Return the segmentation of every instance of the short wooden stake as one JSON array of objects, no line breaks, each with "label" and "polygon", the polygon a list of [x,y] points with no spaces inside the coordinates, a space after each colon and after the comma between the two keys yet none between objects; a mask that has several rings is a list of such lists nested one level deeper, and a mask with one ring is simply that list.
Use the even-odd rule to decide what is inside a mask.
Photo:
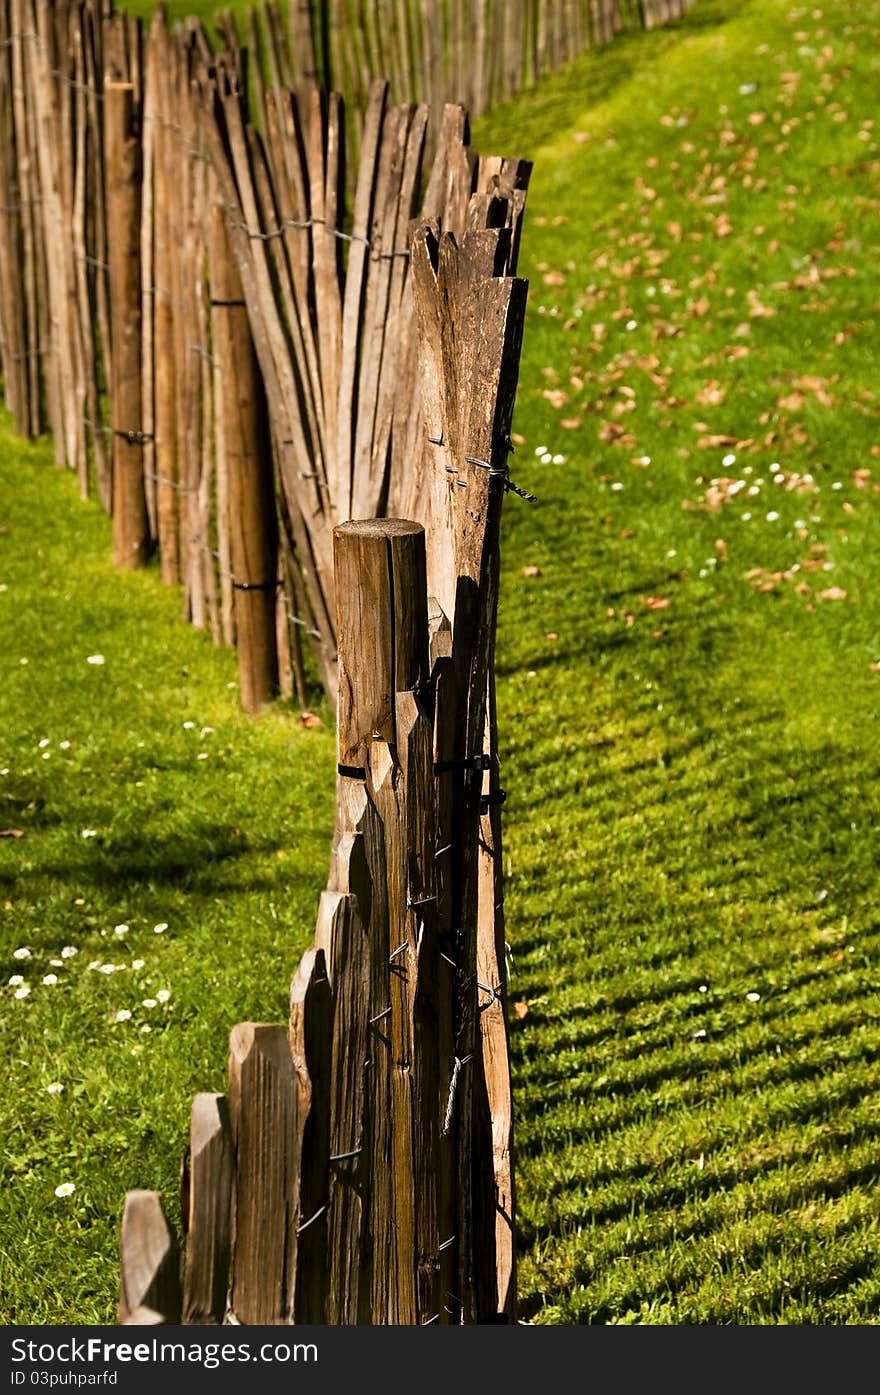
[{"label": "short wooden stake", "polygon": [[164,1215],[158,1192],[133,1189],[126,1194],[120,1237],[121,1288],[117,1316],[120,1323],[180,1322],[181,1296],[178,1247]]}]

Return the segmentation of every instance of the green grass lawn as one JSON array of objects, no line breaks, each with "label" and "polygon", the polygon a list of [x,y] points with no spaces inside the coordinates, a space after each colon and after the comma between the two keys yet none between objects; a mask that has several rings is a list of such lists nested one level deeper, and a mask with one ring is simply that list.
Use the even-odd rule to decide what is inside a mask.
[{"label": "green grass lawn", "polygon": [[[880,626],[876,587],[880,462],[876,349],[878,1],[700,0],[673,30],[621,39],[476,125],[475,143],[536,160],[522,255],[532,288],[516,422],[515,480],[541,497],[536,507],[511,498],[506,511],[499,665],[518,1156],[522,1317],[540,1323],[876,1324],[880,1310],[880,974],[880,737],[876,720]],[[234,658],[178,622],[178,601],[154,575],[113,575],[107,523],[50,464],[46,445],[27,447],[2,434],[0,825],[24,836],[0,839],[4,977],[21,974],[31,994],[3,987],[1,1041],[9,1076],[0,1109],[8,1178],[0,1196],[0,1318],[7,1322],[110,1321],[115,1306],[117,1218],[126,1187],[159,1185],[171,1200],[192,1092],[223,1086],[226,1032],[237,1019],[284,1020],[288,977],[310,936],[330,845],[334,756],[330,724],[308,731],[283,707],[253,722],[237,713]]]}]

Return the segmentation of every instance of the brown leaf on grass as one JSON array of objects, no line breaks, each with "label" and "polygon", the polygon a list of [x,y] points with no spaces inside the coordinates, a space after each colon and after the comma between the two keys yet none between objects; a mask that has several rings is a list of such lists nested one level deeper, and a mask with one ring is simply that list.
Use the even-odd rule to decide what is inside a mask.
[{"label": "brown leaf on grass", "polygon": [[0,830],[0,838],[8,838],[17,839],[25,836],[22,829],[10,829]]},{"label": "brown leaf on grass", "polygon": [[640,599],[643,606],[650,610],[663,610],[668,608],[671,604],[670,598],[650,596],[642,596]]},{"label": "brown leaf on grass", "polygon": [[847,593],[844,589],[835,586],[825,589],[819,593],[819,599],[826,601],[836,601],[846,599]]},{"label": "brown leaf on grass", "polygon": [[696,396],[696,402],[702,405],[718,406],[722,404],[726,397],[726,389],[723,388],[718,380],[710,380],[705,386]]},{"label": "brown leaf on grass", "polygon": [[300,721],[302,726],[309,729],[323,727],[323,720],[315,714],[309,711],[303,711],[300,715]]},{"label": "brown leaf on grass", "polygon": [[696,444],[698,448],[714,448],[736,444],[738,438],[732,435],[720,434],[709,434],[699,437]]},{"label": "brown leaf on grass", "polygon": [[568,399],[568,394],[560,389],[544,389],[541,395],[557,410],[564,406]]},{"label": "brown leaf on grass", "polygon": [[876,661],[868,664],[869,671],[874,672],[880,673],[880,662]]},{"label": "brown leaf on grass", "polygon": [[526,577],[533,577],[541,575],[541,569],[538,565],[530,564],[522,567],[522,575]]},{"label": "brown leaf on grass", "polygon": [[698,299],[691,307],[691,314],[696,317],[702,317],[709,313],[710,307],[710,303],[704,295]]},{"label": "brown leaf on grass", "polygon": [[576,417],[561,419],[559,424],[563,429],[570,430],[575,430],[580,428],[582,423],[581,418],[578,416]]},{"label": "brown leaf on grass", "polygon": [[542,279],[544,283],[549,286],[560,286],[564,285],[566,279],[564,273],[557,271],[548,271],[543,274]]},{"label": "brown leaf on grass", "polygon": [[733,228],[727,213],[722,213],[715,219],[714,230],[714,234],[716,238],[721,238],[729,236],[732,232]]},{"label": "brown leaf on grass", "polygon": [[779,398],[776,405],[780,409],[786,411],[797,411],[802,409],[806,400],[803,394],[799,392],[793,392],[785,396]]},{"label": "brown leaf on grass", "polygon": [[653,342],[658,342],[665,338],[673,338],[679,336],[683,333],[682,327],[670,322],[658,321],[653,328],[651,337]]},{"label": "brown leaf on grass", "polygon": [[717,538],[714,545],[719,558],[722,562],[726,562],[728,559],[728,546],[725,539]]},{"label": "brown leaf on grass", "polygon": [[724,350],[724,354],[726,358],[735,359],[742,359],[748,356],[750,351],[748,347],[744,345],[737,345],[735,346],[727,346]]},{"label": "brown leaf on grass", "polygon": [[517,1020],[522,1021],[528,1017],[530,1009],[528,1003],[524,1002],[517,1002],[513,1004],[514,1014]]},{"label": "brown leaf on grass", "polygon": [[860,468],[852,471],[852,477],[854,485],[858,488],[863,489],[869,487],[871,480],[871,470],[867,468]]}]

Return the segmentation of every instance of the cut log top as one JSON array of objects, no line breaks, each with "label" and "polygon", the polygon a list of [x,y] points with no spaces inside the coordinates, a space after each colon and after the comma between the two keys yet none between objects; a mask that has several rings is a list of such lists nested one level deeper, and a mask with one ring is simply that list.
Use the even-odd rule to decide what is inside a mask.
[{"label": "cut log top", "polygon": [[424,532],[422,525],[409,520],[392,518],[374,518],[362,520],[351,520],[338,525],[335,531],[339,535],[345,537],[355,537],[368,539],[393,538],[417,535]]}]

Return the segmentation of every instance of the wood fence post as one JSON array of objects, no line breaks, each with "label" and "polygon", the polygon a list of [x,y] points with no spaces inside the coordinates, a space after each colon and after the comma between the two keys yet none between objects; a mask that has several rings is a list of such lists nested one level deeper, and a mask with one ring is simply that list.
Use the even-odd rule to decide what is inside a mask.
[{"label": "wood fence post", "polygon": [[229,244],[224,211],[218,202],[211,210],[211,292],[213,352],[218,368],[217,432],[222,438],[227,481],[235,619],[241,699],[245,710],[252,713],[277,696],[279,682],[276,617],[276,599],[278,587],[277,532],[268,413],[239,272]]},{"label": "wood fence post", "polygon": [[366,960],[359,979],[367,986],[369,1072],[366,1077],[366,1127],[362,1142],[369,1299],[367,1321],[406,1324],[446,1321],[440,1283],[440,1198],[445,1192],[441,1171],[441,1033],[438,1029],[440,968],[437,931],[436,822],[434,809],[433,718],[428,681],[428,635],[424,532],[420,525],[399,519],[343,523],[334,530],[339,658],[338,755],[340,775],[335,890],[355,896],[365,930]]},{"label": "wood fence post", "polygon": [[134,86],[130,83],[106,82],[104,90],[106,185],[110,279],[112,360],[110,389],[113,436],[113,560],[118,567],[130,569],[145,565],[149,551],[149,525],[145,490],[143,455],[141,363],[141,271],[140,254],[141,150],[134,117]]}]

